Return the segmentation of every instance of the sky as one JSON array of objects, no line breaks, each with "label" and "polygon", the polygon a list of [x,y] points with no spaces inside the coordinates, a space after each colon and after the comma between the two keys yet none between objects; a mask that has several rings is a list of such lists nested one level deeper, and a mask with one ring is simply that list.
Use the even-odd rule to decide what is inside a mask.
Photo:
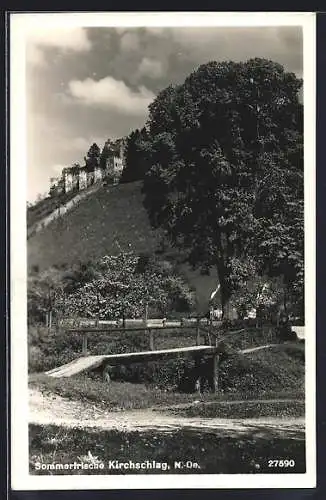
[{"label": "sky", "polygon": [[91,144],[95,142],[101,147],[108,138],[116,138],[128,135],[133,129],[144,125],[147,119],[148,105],[166,85],[182,83],[187,76],[199,66],[210,61],[244,61],[253,57],[263,57],[281,63],[286,69],[302,77],[303,69],[302,42],[302,28],[294,26],[264,27],[219,27],[121,28],[84,28],[80,27],[36,29],[29,35],[26,45],[27,137],[28,180],[27,199],[32,202],[49,190],[50,178],[60,175],[62,168],[83,160]]}]

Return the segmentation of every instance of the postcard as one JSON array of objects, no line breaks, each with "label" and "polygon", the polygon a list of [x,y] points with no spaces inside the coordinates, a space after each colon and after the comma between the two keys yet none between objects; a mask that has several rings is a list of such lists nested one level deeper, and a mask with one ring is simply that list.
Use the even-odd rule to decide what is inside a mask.
[{"label": "postcard", "polygon": [[10,13],[10,92],[11,378],[11,487],[15,490],[214,488],[313,488],[316,484],[315,363],[315,13],[158,13],[68,13]]}]

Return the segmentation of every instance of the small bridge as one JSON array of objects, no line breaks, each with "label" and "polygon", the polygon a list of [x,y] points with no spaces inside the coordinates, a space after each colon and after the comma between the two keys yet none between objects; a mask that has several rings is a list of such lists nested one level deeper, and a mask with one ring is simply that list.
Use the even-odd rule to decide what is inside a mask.
[{"label": "small bridge", "polygon": [[75,360],[62,366],[48,371],[46,374],[53,377],[68,377],[88,370],[97,368],[102,365],[106,364],[113,365],[153,361],[172,358],[183,354],[188,355],[200,356],[207,355],[214,355],[219,353],[219,347],[203,346],[193,346],[191,347],[177,348],[152,351],[147,351],[126,353],[109,355],[99,355],[82,357]]},{"label": "small bridge", "polygon": [[[219,360],[223,350],[215,338],[215,345],[198,345],[194,346],[169,349],[154,350],[105,355],[86,355],[54,369],[47,371],[46,375],[57,378],[68,377],[81,373],[97,369],[101,369],[103,373],[103,377],[108,383],[110,380],[110,371],[114,365],[142,362],[147,362],[173,358],[181,355],[190,356],[194,358],[199,377],[201,377],[201,361],[203,357],[209,357],[211,363],[209,381],[212,390],[217,393],[218,387]],[[270,348],[279,344],[266,344],[268,345],[258,346],[237,351],[242,354],[250,353],[258,350]]]}]

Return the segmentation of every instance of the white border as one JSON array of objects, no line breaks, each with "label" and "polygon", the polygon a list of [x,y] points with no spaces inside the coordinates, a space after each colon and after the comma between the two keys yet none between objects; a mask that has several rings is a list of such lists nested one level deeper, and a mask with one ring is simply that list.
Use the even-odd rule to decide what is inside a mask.
[{"label": "white border", "polygon": [[[315,363],[315,130],[316,114],[315,107],[316,81],[315,13],[193,13],[179,12],[175,13],[119,13],[10,14],[10,96],[11,128],[10,132],[11,178],[11,374],[11,465],[12,469],[11,486],[16,490],[131,489],[194,488],[313,488],[316,484]],[[25,39],[26,33],[34,28],[117,26],[125,27],[148,26],[190,27],[219,26],[291,26],[302,26],[304,35],[304,116],[305,214],[306,356],[306,432],[307,470],[306,474],[208,475],[146,475],[146,482],[143,475],[107,476],[33,476],[28,474],[28,445],[27,330],[26,279],[27,275],[26,254],[26,154],[26,122]]]}]

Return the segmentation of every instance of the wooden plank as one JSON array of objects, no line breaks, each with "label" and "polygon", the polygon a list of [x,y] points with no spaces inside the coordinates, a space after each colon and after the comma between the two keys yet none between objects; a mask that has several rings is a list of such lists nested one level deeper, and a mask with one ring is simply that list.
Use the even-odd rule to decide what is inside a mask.
[{"label": "wooden plank", "polygon": [[189,347],[168,349],[138,352],[107,355],[104,356],[106,360],[116,364],[121,363],[135,362],[148,361],[157,359],[162,359],[166,357],[172,357],[183,354],[190,355],[195,354],[200,354],[209,355],[218,352],[218,348],[214,346],[193,346]]},{"label": "wooden plank", "polygon": [[[142,325],[142,327],[129,327],[131,328],[111,327],[110,329],[106,328],[82,328],[84,327],[76,328],[67,328],[66,331],[67,333],[71,332],[72,333],[82,333],[86,332],[91,333],[109,333],[114,332],[112,333],[123,332],[132,332],[141,331],[145,332],[149,328]],[[181,331],[187,329],[195,330],[196,325],[186,325],[182,327],[180,326],[162,326],[156,325],[150,327],[153,330],[170,330]]]},{"label": "wooden plank", "polygon": [[156,360],[167,358],[172,358],[179,355],[211,355],[217,352],[219,348],[208,346],[191,346],[193,347],[180,348],[152,351],[147,351],[131,353],[126,353],[110,355],[84,356],[74,361],[62,366],[46,372],[47,375],[55,377],[68,377],[84,371],[91,370],[105,364],[113,365]]}]

